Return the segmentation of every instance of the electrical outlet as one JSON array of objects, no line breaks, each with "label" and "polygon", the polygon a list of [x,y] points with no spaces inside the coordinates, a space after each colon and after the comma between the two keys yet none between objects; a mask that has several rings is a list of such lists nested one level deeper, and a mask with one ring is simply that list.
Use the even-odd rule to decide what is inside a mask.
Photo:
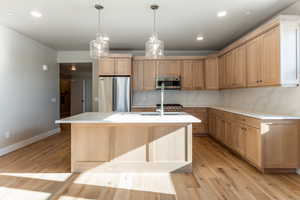
[{"label": "electrical outlet", "polygon": [[7,133],[6,131],[4,135],[6,139],[10,138],[11,134],[8,130]]}]

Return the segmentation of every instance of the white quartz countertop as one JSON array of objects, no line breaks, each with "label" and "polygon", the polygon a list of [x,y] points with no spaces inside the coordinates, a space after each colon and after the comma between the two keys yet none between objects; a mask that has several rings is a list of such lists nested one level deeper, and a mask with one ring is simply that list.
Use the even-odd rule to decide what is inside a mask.
[{"label": "white quartz countertop", "polygon": [[137,113],[133,112],[129,113],[124,113],[120,112],[110,113],[86,112],[88,113],[84,113],[69,117],[64,119],[54,121],[59,124],[68,123],[116,123],[120,124],[121,123],[142,123],[140,124],[147,123],[168,123],[166,124],[175,123],[173,124],[180,123],[199,123],[202,121],[197,118],[193,116],[183,112],[182,113],[178,113],[178,115],[166,115],[162,116],[158,115],[151,115],[151,113]]},{"label": "white quartz countertop", "polygon": [[[271,120],[290,119],[296,119],[294,120],[300,119],[300,116],[287,115],[273,114],[267,113],[253,112],[245,110],[232,107],[213,106],[189,106],[183,105],[184,108],[188,108],[192,107],[199,108],[210,108],[224,111],[242,115],[259,119],[264,120]],[[142,106],[133,106],[133,108],[139,108],[156,107],[154,106],[144,106],[140,105]]]},{"label": "white quartz countertop", "polygon": [[289,119],[300,119],[300,116],[296,116],[282,115],[277,115],[262,113],[254,112],[250,112],[242,109],[238,109],[231,107],[209,107],[211,108],[224,111],[242,115],[259,119],[266,120],[272,120]]}]

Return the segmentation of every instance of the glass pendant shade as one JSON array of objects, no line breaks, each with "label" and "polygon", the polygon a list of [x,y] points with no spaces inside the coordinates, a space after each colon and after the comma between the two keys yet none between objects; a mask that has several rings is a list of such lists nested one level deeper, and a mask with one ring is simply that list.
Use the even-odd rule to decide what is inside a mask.
[{"label": "glass pendant shade", "polygon": [[158,5],[151,5],[151,9],[153,10],[154,14],[153,27],[153,31],[152,35],[149,39],[145,44],[145,56],[149,58],[153,58],[155,59],[164,56],[164,42],[158,39],[158,34],[156,30],[156,12],[159,7]]},{"label": "glass pendant shade", "polygon": [[91,41],[90,44],[90,54],[91,58],[96,59],[100,58],[101,57],[108,56],[109,52],[109,40],[104,36],[101,35],[97,36],[96,40]]},{"label": "glass pendant shade", "polygon": [[104,7],[99,4],[96,4],[95,7],[98,11],[98,32],[95,40],[91,41],[90,44],[90,57],[93,59],[99,59],[102,57],[108,56],[109,52],[109,38],[102,33],[101,30],[101,18],[100,12],[103,8]]},{"label": "glass pendant shade", "polygon": [[146,43],[145,47],[146,57],[150,58],[154,58],[154,59],[158,58],[162,56],[164,56],[164,42],[158,39],[157,36],[154,35],[149,38],[149,39]]}]

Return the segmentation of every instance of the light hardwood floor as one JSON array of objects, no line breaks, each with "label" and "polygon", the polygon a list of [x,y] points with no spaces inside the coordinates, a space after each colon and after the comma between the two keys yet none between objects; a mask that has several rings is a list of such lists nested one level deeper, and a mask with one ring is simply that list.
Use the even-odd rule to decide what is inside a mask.
[{"label": "light hardwood floor", "polygon": [[95,199],[100,200],[195,200],[235,200],[239,199],[244,200],[300,200],[300,176],[291,174],[285,175],[264,175],[260,173],[255,169],[229,152],[224,148],[208,137],[194,137],[193,166],[194,174],[174,174],[170,176],[161,174],[91,174],[87,173],[77,174],[70,174],[70,133],[66,131],[7,155],[0,158],[0,200],[34,200],[38,199],[83,200]]}]

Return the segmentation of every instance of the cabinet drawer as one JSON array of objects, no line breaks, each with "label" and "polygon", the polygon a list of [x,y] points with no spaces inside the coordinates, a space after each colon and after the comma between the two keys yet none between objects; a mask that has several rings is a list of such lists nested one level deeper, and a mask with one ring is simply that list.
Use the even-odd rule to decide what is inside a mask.
[{"label": "cabinet drawer", "polygon": [[156,109],[154,108],[132,108],[132,112],[155,112]]},{"label": "cabinet drawer", "polygon": [[245,124],[252,127],[259,128],[260,128],[260,126],[261,120],[245,116],[236,114],[232,114],[232,115],[231,119],[239,122],[243,124]]}]

